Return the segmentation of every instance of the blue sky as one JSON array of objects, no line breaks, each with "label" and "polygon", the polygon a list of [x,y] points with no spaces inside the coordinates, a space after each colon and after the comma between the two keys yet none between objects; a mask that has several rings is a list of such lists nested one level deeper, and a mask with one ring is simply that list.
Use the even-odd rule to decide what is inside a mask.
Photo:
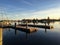
[{"label": "blue sky", "polygon": [[[38,18],[38,19],[43,18],[47,18],[49,16],[51,18],[59,18],[60,16],[60,0],[0,0],[0,20],[1,18],[2,20],[1,16],[3,15],[4,19],[7,19],[8,16],[8,19],[24,19],[24,18],[28,19],[29,17],[29,19]],[[2,15],[1,12],[3,13]],[[1,11],[1,10],[2,10],[3,11]]]}]

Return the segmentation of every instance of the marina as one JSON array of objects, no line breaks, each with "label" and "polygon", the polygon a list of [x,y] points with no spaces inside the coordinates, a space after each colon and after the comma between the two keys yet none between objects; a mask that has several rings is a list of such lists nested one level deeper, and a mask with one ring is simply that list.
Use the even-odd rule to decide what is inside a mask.
[{"label": "marina", "polygon": [[[3,44],[6,45],[14,45],[12,44],[17,45],[26,45],[24,44],[29,45],[34,45],[32,44],[37,45],[46,45],[44,44],[49,45],[57,45],[58,44],[59,45],[60,43],[60,29],[59,25],[60,27],[59,22],[57,22],[53,24],[51,22],[50,26],[51,24],[55,26],[54,27],[53,29],[47,29],[45,30],[44,28],[40,28],[36,31],[32,33],[27,33],[23,31],[21,30],[23,29],[17,29],[9,28],[5,28],[1,29],[3,30]],[[10,37],[10,38],[9,39],[9,37]]]},{"label": "marina", "polygon": [[0,0],[0,45],[60,45],[60,0]]}]

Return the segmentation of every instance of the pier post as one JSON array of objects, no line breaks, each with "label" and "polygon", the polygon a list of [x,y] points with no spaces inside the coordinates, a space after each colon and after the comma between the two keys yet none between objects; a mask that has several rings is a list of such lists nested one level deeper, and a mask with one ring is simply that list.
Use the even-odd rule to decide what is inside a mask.
[{"label": "pier post", "polygon": [[26,30],[28,27],[28,21],[26,21]]},{"label": "pier post", "polygon": [[45,32],[46,34],[47,30],[45,27]]},{"label": "pier post", "polygon": [[16,33],[16,21],[15,23],[15,35]]},{"label": "pier post", "polygon": [[15,23],[15,36],[17,32],[16,29],[16,21]]},{"label": "pier post", "polygon": [[46,21],[45,24],[45,32],[47,32],[46,27]]},{"label": "pier post", "polygon": [[15,24],[15,29],[16,27],[16,22]]}]

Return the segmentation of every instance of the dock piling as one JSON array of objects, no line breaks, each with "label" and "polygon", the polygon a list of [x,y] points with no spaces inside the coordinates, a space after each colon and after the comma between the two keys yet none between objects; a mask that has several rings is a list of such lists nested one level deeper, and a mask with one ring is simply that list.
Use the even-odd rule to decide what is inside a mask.
[{"label": "dock piling", "polygon": [[16,27],[16,22],[15,24],[15,29]]},{"label": "dock piling", "polygon": [[45,24],[45,32],[47,32],[46,25],[46,21]]},{"label": "dock piling", "polygon": [[28,29],[28,22],[26,20],[26,29]]}]

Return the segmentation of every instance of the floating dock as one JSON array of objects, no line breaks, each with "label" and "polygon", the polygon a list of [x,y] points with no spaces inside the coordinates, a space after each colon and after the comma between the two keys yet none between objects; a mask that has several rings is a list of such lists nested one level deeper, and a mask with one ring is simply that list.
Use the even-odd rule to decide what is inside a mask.
[{"label": "floating dock", "polygon": [[32,27],[28,27],[28,28],[21,26],[16,26],[16,29],[18,29],[25,32],[30,33],[37,31],[37,29]]},{"label": "floating dock", "polygon": [[[6,25],[0,26],[0,28],[12,28],[17,30],[21,30],[21,31],[29,33],[37,31],[37,28],[39,28],[49,29],[53,28],[53,26],[41,25],[36,25],[26,24],[22,24],[16,25],[16,22],[15,25],[7,25],[9,26]],[[36,28],[34,27],[38,27]]]},{"label": "floating dock", "polygon": [[0,27],[1,28],[12,28],[13,29],[22,31],[28,33],[36,32],[37,30],[37,28],[30,27],[26,28],[26,26],[2,26],[4,27]]},{"label": "floating dock", "polygon": [[[33,27],[42,28],[46,29],[44,28],[48,29],[52,29],[53,27],[53,26],[41,25],[34,25],[28,24],[29,27]],[[19,26],[26,26],[26,24],[19,24]]]}]

